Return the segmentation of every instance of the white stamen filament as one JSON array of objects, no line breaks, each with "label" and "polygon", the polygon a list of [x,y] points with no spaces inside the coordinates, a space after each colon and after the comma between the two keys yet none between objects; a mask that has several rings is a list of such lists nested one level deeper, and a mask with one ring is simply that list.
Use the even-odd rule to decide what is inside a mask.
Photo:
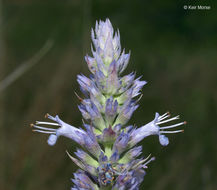
[{"label": "white stamen filament", "polygon": [[161,134],[165,134],[174,133],[179,133],[185,131],[183,130],[179,130],[175,131],[160,131]]},{"label": "white stamen filament", "polygon": [[148,157],[147,157],[141,162],[143,163],[147,161],[151,156],[151,154],[149,154]]},{"label": "white stamen filament", "polygon": [[155,157],[150,158],[147,162],[146,162],[142,165],[144,166],[148,167],[145,165],[148,165],[150,162],[155,160]]},{"label": "white stamen filament", "polygon": [[169,118],[167,117],[171,117],[170,116],[169,112],[166,113],[158,117],[158,120],[161,121],[164,119]]},{"label": "white stamen filament", "polygon": [[34,124],[34,128],[45,130],[50,131],[56,131],[56,129],[48,128],[35,125]]},{"label": "white stamen filament", "polygon": [[40,124],[39,125],[41,124],[44,125],[42,124],[47,125],[60,126],[58,123],[47,122],[36,121],[36,124]]},{"label": "white stamen filament", "polygon": [[56,134],[56,132],[50,131],[36,130],[32,130],[35,132],[43,133],[48,134]]},{"label": "white stamen filament", "polygon": [[167,116],[169,112],[167,112],[162,115],[158,117],[161,118],[165,116],[166,114]]},{"label": "white stamen filament", "polygon": [[182,122],[180,123],[168,126],[162,127],[159,128],[161,129],[168,129],[172,128],[185,124],[185,122]]},{"label": "white stamen filament", "polygon": [[147,162],[149,163],[148,159],[149,159],[151,155],[151,153],[148,157],[143,160],[140,161],[131,168],[134,169],[136,168],[140,165],[144,163],[148,163]]},{"label": "white stamen filament", "polygon": [[169,121],[173,121],[174,120],[179,119],[179,115],[177,116],[172,118],[159,122],[156,123],[157,125],[169,122]]}]

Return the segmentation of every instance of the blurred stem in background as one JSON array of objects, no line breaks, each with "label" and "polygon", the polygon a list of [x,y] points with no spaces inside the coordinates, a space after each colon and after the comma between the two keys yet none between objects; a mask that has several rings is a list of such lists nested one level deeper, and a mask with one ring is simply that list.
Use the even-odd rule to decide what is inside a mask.
[{"label": "blurred stem in background", "polygon": [[14,82],[26,72],[41,60],[47,53],[52,47],[53,45],[53,41],[49,39],[50,40],[47,40],[43,47],[32,57],[28,60],[23,63],[22,63],[10,74],[1,81],[0,82],[0,93],[4,90],[10,85]]}]

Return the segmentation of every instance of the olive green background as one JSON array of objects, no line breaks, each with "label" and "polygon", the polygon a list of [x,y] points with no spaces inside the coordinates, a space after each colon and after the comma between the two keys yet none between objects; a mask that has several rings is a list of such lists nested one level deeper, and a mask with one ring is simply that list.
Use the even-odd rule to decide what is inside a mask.
[{"label": "olive green background", "polygon": [[[153,119],[155,112],[163,113],[169,110],[173,116],[180,114],[181,121],[186,120],[188,123],[183,134],[169,135],[170,143],[168,147],[162,147],[159,143],[157,136],[148,137],[142,141],[144,156],[151,154],[156,156],[156,161],[150,164],[141,189],[158,190],[217,190],[217,85],[217,2],[205,0],[190,0],[186,1],[162,0],[149,1],[145,0],[48,0],[39,1],[28,0],[2,0],[0,16],[0,82],[24,64],[29,65],[29,60],[33,58],[48,40],[54,44],[45,55],[12,83],[0,91],[0,190],[49,190],[70,189],[72,174],[77,168],[66,155],[66,149],[72,154],[77,145],[68,139],[60,138],[55,146],[51,147],[47,145],[47,135],[38,134],[31,131],[29,124],[37,120],[44,120],[45,113],[58,114],[65,121],[77,127],[82,125],[80,113],[76,105],[80,103],[75,96],[74,91],[81,95],[76,79],[77,74],[81,73],[89,75],[84,59],[85,54],[90,52],[90,30],[96,20],[109,18],[115,28],[120,30],[122,47],[131,52],[131,59],[125,74],[134,71],[149,83],[143,88],[139,109],[134,114],[129,123],[139,126],[145,124]],[[192,11],[182,9],[186,5],[211,5],[211,11]]]}]

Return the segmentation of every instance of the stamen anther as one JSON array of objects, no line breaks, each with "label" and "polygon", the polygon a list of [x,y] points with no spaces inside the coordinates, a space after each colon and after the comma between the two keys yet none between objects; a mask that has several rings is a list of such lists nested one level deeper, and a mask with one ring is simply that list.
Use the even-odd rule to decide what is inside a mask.
[{"label": "stamen anther", "polygon": [[49,117],[49,114],[47,112],[44,117],[47,118]]}]

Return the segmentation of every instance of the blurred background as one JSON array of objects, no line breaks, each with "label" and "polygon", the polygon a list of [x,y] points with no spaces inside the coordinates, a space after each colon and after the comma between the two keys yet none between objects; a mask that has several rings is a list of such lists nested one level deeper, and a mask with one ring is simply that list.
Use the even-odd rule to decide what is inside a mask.
[{"label": "blurred background", "polygon": [[201,190],[217,190],[217,125],[217,28],[217,2],[201,1],[199,2],[204,5],[212,5],[211,11],[197,11],[183,10],[183,5],[195,4],[199,1],[186,1],[176,2],[172,0],[159,1],[129,0],[124,1],[108,0],[49,0],[43,1],[37,0],[0,0],[0,143],[0,190],[47,190],[70,189],[72,174],[77,168],[66,155],[65,151],[73,152],[77,145],[68,139],[61,137],[53,148],[47,145],[47,136],[31,132],[30,124],[37,120],[44,120],[45,113],[58,114],[65,121],[76,126],[81,126],[81,116],[76,105],[80,103],[75,96],[74,91],[81,95],[76,79],[77,74],[82,73],[86,75],[90,74],[84,61],[85,54],[90,52],[90,30],[96,20],[109,18],[115,29],[120,29],[122,47],[131,52],[131,60],[125,74],[134,71],[149,83],[143,88],[139,109],[135,113],[130,123],[140,126],[152,120],[156,111],[162,114],[168,111],[174,116],[180,114],[182,121],[186,119],[185,134],[169,135],[170,143],[167,147],[160,146],[158,138],[154,136],[146,138],[143,142],[144,157],[151,153],[156,157],[156,161],[150,164],[141,189],[158,190]]}]

